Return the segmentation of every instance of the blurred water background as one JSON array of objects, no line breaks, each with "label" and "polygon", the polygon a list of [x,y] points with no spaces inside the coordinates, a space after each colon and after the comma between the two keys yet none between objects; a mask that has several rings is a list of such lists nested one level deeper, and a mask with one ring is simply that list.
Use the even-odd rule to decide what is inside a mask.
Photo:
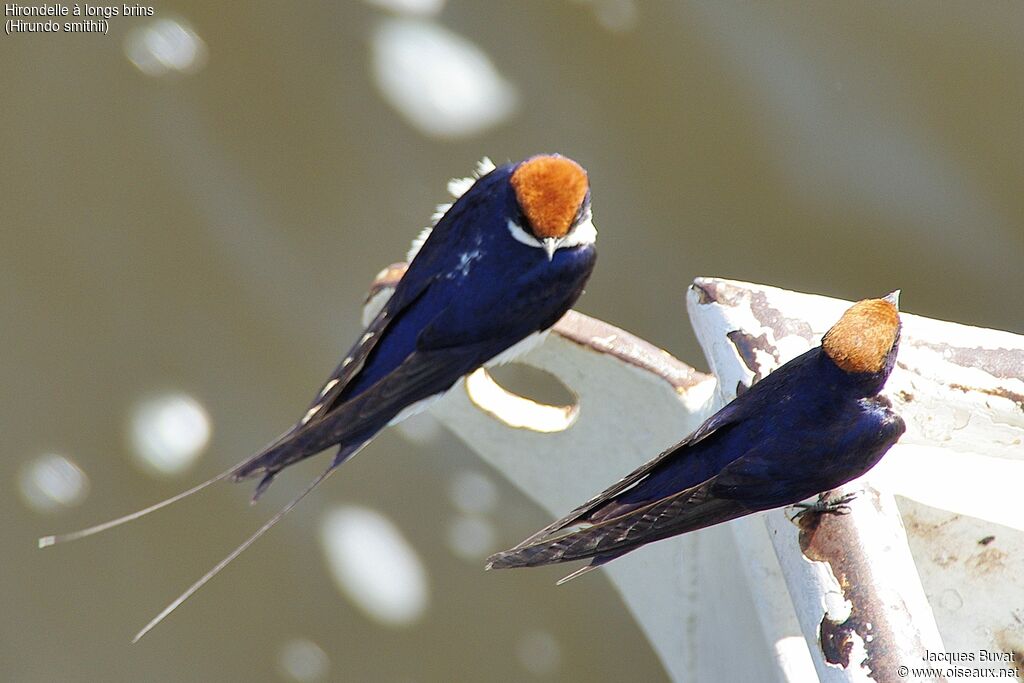
[{"label": "blurred water background", "polygon": [[289,469],[256,507],[247,505],[251,487],[226,484],[110,534],[40,552],[35,537],[92,524],[170,495],[239,461],[292,423],[357,334],[363,293],[378,269],[401,258],[454,176],[465,175],[484,154],[501,161],[560,150],[589,169],[601,260],[579,309],[641,335],[701,369],[705,366],[685,317],[683,292],[693,276],[713,274],[854,299],[902,288],[905,311],[1024,333],[1024,5],[1017,3],[696,3],[626,0],[491,2],[412,0],[226,4],[183,1],[156,4],[151,18],[111,17],[109,34],[21,34],[0,36],[0,316],[3,320],[0,529],[0,679],[14,681],[350,681],[663,680],[660,665],[599,572],[555,590],[562,569],[484,574],[481,559],[550,521],[426,415],[389,431],[176,614],[135,647],[129,637],[167,602],[253,530],[323,466],[322,459]]}]

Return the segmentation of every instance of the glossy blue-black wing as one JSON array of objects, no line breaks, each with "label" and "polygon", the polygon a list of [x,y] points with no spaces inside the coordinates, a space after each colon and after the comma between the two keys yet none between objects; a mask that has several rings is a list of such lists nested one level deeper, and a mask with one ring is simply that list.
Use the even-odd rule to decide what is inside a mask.
[{"label": "glossy blue-black wing", "polygon": [[[405,314],[416,321],[402,335],[416,334],[411,351],[389,352],[385,368],[372,367],[371,381],[363,382],[361,377],[352,378],[358,389],[290,438],[288,447],[297,453],[315,452],[335,443],[346,443],[368,439],[408,406],[446,391],[461,377],[478,368],[531,333],[548,327],[560,318],[577,298],[590,269],[575,269],[570,279],[562,278],[547,285],[531,281],[532,287],[512,287],[520,296],[508,297],[504,290],[484,290],[449,301],[431,298],[429,292],[409,306]],[[275,455],[274,466],[281,464],[281,459]]]},{"label": "glossy blue-black wing", "polygon": [[585,559],[594,559],[593,567],[648,543],[743,516],[751,512],[737,501],[718,498],[711,493],[713,480],[596,523],[588,524],[577,518],[574,523],[584,523],[584,527],[577,530],[566,529],[566,533],[546,538],[525,542],[509,550],[495,554],[488,559],[487,569],[535,566]]},{"label": "glossy blue-black wing", "polygon": [[[812,365],[821,349],[817,347],[790,361],[784,366],[790,369],[786,372],[774,371],[712,415],[687,436],[607,489],[581,505],[562,518],[527,538],[518,547],[531,544],[542,538],[567,527],[584,522],[597,522],[640,507],[667,494],[663,492],[646,497],[635,495],[646,492],[637,489],[652,482],[654,477],[669,479],[663,484],[672,485],[673,469],[685,469],[691,465],[690,457],[695,449],[714,449],[726,439],[732,430],[756,413],[789,393],[799,382],[800,368]],[[712,472],[691,482],[692,487],[710,477]],[[628,502],[619,505],[617,498],[634,494]],[[728,455],[738,457],[743,453],[739,451]],[[677,486],[675,490],[681,490],[690,486]],[[663,489],[664,485],[648,488]],[[722,460],[720,452],[715,460]]]},{"label": "glossy blue-black wing", "polygon": [[318,452],[309,450],[307,444],[323,442],[318,435],[332,430],[323,428],[326,422],[336,422],[335,414],[345,403],[349,389],[358,382],[367,362],[400,320],[416,307],[436,282],[453,267],[457,255],[449,243],[459,238],[457,217],[464,207],[457,201],[434,228],[396,286],[391,296],[321,387],[302,419],[260,451],[237,466],[231,475],[237,480],[260,475],[266,477],[256,494],[265,489],[274,473],[295,462]]},{"label": "glossy blue-black wing", "polygon": [[[770,442],[754,444],[740,457],[727,465],[716,475],[696,485],[641,505],[614,506],[615,494],[594,499],[604,514],[597,519],[584,508],[517,546],[490,558],[488,566],[492,568],[531,566],[591,558],[593,567],[648,543],[738,518],[750,513],[791,504],[842,485],[867,472],[896,442],[905,430],[905,423],[880,400],[864,398],[833,431],[812,434],[806,448],[780,449],[780,444]],[[612,506],[601,509],[600,504],[609,502]]]},{"label": "glossy blue-black wing", "polygon": [[[652,473],[679,458],[687,458],[689,448],[738,423],[751,408],[747,393],[724,407],[706,420],[695,430],[676,444],[667,449],[608,488],[576,508],[562,518],[535,533],[516,546],[513,550],[532,545],[557,532],[581,523],[588,523],[590,516],[601,513],[600,517],[606,518],[610,515],[614,516],[615,500],[647,479]],[[637,509],[638,505],[629,505],[627,509]]]},{"label": "glossy blue-black wing", "polygon": [[429,234],[412,262],[407,267],[390,298],[386,302],[322,387],[310,406],[308,415],[313,412],[310,421],[323,419],[339,403],[339,399],[364,368],[364,363],[393,327],[396,322],[421,300],[432,285],[453,267],[457,255],[450,242],[459,240],[457,215],[463,211],[463,206],[456,202]]},{"label": "glossy blue-black wing", "polygon": [[724,468],[715,479],[714,493],[718,496],[735,500],[752,509],[767,509],[795,503],[817,494],[836,488],[862,475],[872,468],[905,432],[905,424],[901,417],[892,411],[884,398],[867,398],[860,400],[825,424],[790,435],[782,442],[759,444]]},{"label": "glossy blue-black wing", "polygon": [[[393,296],[377,315],[324,384],[302,419],[279,437],[235,468],[232,476],[236,480],[262,475],[271,476],[285,467],[318,451],[310,451],[303,445],[310,441],[311,436],[322,430],[322,426],[344,403],[340,400],[347,388],[356,380],[364,369],[367,360],[387,333],[392,324],[417,298],[407,297],[404,309]],[[416,288],[421,295],[429,286],[429,281],[415,282]],[[257,496],[271,482],[268,478],[260,487]],[[407,292],[415,288],[408,287]]]}]

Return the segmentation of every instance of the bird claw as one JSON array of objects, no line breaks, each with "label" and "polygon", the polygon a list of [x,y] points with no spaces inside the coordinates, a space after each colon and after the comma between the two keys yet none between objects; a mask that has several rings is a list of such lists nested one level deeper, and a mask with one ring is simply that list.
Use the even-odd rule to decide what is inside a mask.
[{"label": "bird claw", "polygon": [[845,494],[837,498],[827,499],[820,497],[815,503],[797,503],[792,505],[793,508],[799,508],[799,510],[790,520],[795,522],[806,513],[847,515],[852,511],[848,504],[857,497],[858,493],[854,492]]}]

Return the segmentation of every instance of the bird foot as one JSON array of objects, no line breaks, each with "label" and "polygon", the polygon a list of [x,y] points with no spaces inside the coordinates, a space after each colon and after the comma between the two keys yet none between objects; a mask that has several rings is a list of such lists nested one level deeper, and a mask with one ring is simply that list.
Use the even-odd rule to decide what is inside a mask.
[{"label": "bird foot", "polygon": [[854,492],[845,494],[836,498],[827,499],[821,496],[815,503],[795,503],[791,507],[800,509],[791,519],[794,523],[803,515],[809,512],[817,514],[830,514],[845,515],[850,513],[851,509],[848,504],[857,497],[858,493]]}]

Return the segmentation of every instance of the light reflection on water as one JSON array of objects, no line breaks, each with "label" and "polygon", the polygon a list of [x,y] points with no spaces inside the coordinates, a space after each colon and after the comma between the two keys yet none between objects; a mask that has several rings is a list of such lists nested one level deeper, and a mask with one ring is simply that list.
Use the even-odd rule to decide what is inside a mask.
[{"label": "light reflection on water", "polygon": [[363,0],[369,4],[398,13],[419,16],[434,16],[440,13],[444,6],[447,0]]},{"label": "light reflection on water", "polygon": [[475,470],[464,469],[455,473],[449,485],[449,496],[454,506],[460,511],[467,514],[485,514],[493,512],[498,506],[498,491],[497,487],[491,478]]},{"label": "light reflection on water", "polygon": [[488,516],[498,508],[499,497],[498,488],[491,478],[475,469],[461,469],[454,474],[448,486],[448,495],[453,506],[461,513],[449,521],[446,530],[446,544],[450,551],[459,558],[476,563],[497,549],[497,534],[494,524]]},{"label": "light reflection on water", "polygon": [[145,75],[155,77],[173,73],[190,74],[201,70],[206,63],[207,57],[207,48],[205,43],[185,21],[171,18],[158,18],[148,23],[134,28],[125,36],[124,51],[129,61]]},{"label": "light reflection on water", "polygon": [[534,630],[524,634],[517,640],[515,648],[518,662],[527,671],[537,677],[549,677],[557,672],[561,663],[561,646],[553,634],[545,630]]},{"label": "light reflection on water", "polygon": [[84,501],[89,491],[89,480],[85,472],[66,456],[54,454],[45,454],[22,465],[19,478],[19,490],[25,502],[33,509],[40,512],[52,512],[60,509],[72,507]]},{"label": "light reflection on water", "polygon": [[496,69],[487,55],[472,42],[435,23],[411,19],[387,19],[378,26],[372,36],[372,66],[374,79],[383,97],[424,135],[441,138],[461,138],[475,135],[508,119],[515,111],[518,101],[516,90]]},{"label": "light reflection on water", "polygon": [[183,393],[169,393],[142,401],[134,408],[129,428],[129,437],[135,459],[147,472],[163,476],[173,476],[184,472],[192,466],[208,446],[212,428],[210,417],[204,407],[193,397]]},{"label": "light reflection on water", "polygon": [[449,522],[446,537],[448,547],[455,555],[463,559],[474,562],[482,559],[497,550],[496,533],[494,526],[489,520],[483,517],[468,515],[460,515]]},{"label": "light reflection on water", "polygon": [[621,33],[634,29],[639,19],[639,7],[636,0],[582,0],[593,7],[592,8],[596,19],[601,26],[612,33]]},{"label": "light reflection on water", "polygon": [[405,626],[418,621],[427,609],[429,594],[426,568],[418,554],[406,540],[398,528],[386,516],[368,508],[344,505],[329,512],[321,522],[321,542],[329,568],[339,590],[368,616],[384,625]]},{"label": "light reflection on water", "polygon": [[280,672],[290,680],[300,683],[312,683],[325,679],[330,667],[330,662],[328,657],[321,647],[309,639],[301,638],[295,638],[286,642],[280,649],[277,662]]}]

